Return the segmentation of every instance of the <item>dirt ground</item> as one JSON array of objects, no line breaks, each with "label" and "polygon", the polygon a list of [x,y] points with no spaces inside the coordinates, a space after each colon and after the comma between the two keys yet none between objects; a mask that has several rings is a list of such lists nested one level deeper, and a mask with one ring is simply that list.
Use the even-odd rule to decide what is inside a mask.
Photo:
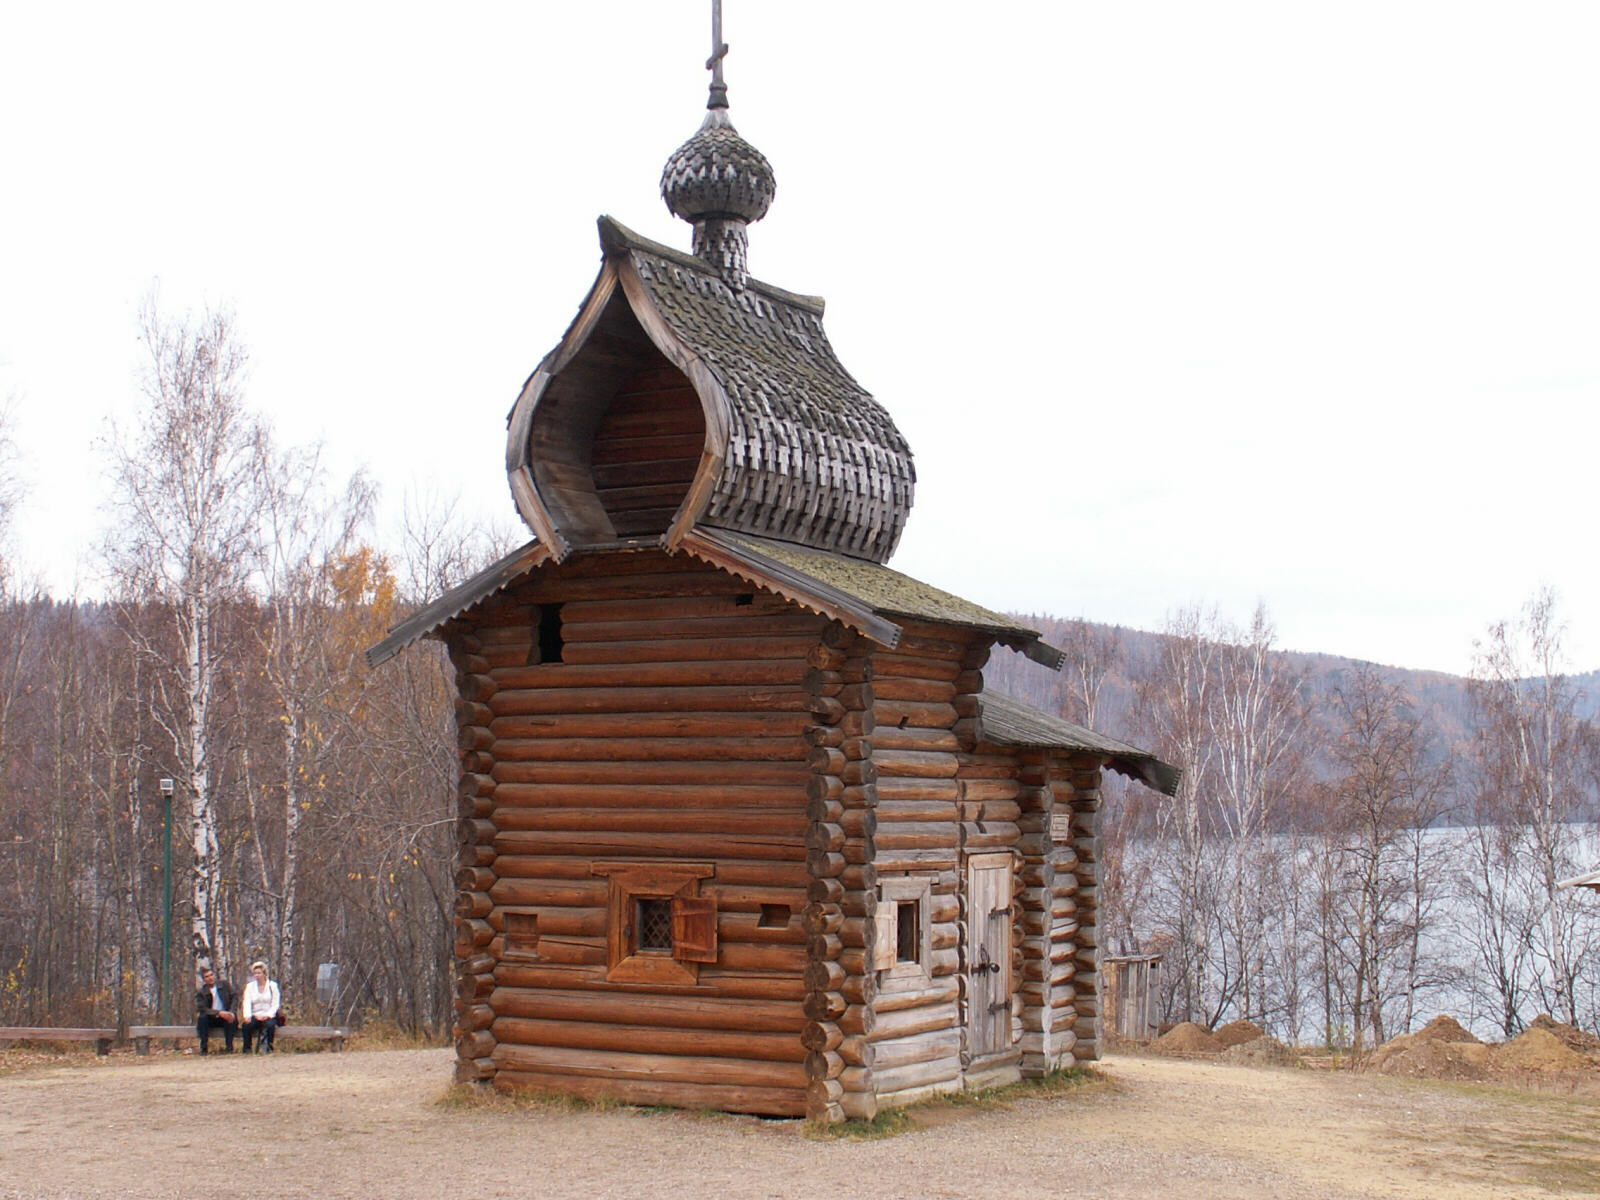
[{"label": "dirt ground", "polygon": [[1595,1099],[1463,1084],[1153,1058],[1115,1057],[1102,1064],[1107,1080],[1058,1098],[1017,1101],[1005,1109],[937,1108],[923,1111],[920,1128],[878,1141],[810,1141],[799,1122],[646,1110],[440,1104],[450,1078],[451,1050],[242,1057],[172,1055],[30,1066],[0,1074],[0,1197],[224,1197],[422,1198],[692,1196],[727,1198],[1063,1197],[1146,1198],[1177,1188],[1184,1197],[1254,1198],[1532,1197],[1600,1194],[1600,1104]]}]

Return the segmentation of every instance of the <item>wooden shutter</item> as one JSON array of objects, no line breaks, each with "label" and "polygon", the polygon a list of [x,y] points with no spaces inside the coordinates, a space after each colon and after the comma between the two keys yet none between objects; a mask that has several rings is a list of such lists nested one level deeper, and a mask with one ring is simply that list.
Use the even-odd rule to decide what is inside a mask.
[{"label": "wooden shutter", "polygon": [[871,969],[876,971],[892,969],[898,961],[898,904],[890,900],[879,899],[875,916],[876,927]]},{"label": "wooden shutter", "polygon": [[672,900],[673,958],[682,961],[705,963],[715,963],[717,959],[717,914],[715,901],[712,897],[689,896],[676,896]]}]

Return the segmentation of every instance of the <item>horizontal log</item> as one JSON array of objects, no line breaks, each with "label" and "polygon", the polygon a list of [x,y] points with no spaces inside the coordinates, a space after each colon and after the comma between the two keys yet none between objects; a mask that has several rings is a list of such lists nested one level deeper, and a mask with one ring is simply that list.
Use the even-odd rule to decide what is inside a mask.
[{"label": "horizontal log", "polygon": [[961,797],[961,783],[953,779],[906,778],[884,776],[877,781],[877,790],[880,803],[900,801],[933,801],[957,805]]},{"label": "horizontal log", "polygon": [[[549,907],[518,905],[520,909],[535,907],[538,920],[538,931],[541,938],[602,938],[606,935],[607,911],[603,904],[605,898],[602,894],[600,907]],[[496,909],[488,919],[497,932],[503,932],[506,913],[503,909]]]},{"label": "horizontal log", "polygon": [[[876,1090],[880,1106],[893,1104],[896,1093],[920,1091],[942,1084],[958,1082],[961,1072],[959,1057],[947,1056],[893,1068],[872,1067],[866,1079]],[[846,1090],[845,1107],[849,1112],[849,1094],[862,1086],[859,1068],[847,1068],[840,1079]],[[960,1090],[958,1085],[947,1090]]]},{"label": "horizontal log", "polygon": [[[574,716],[499,717],[491,725],[496,739],[534,740],[542,737],[566,739],[612,738],[620,741],[651,738],[752,738],[798,739],[812,719],[808,713],[709,712],[692,714],[589,714]],[[716,757],[701,752],[695,757]],[[496,757],[503,753],[497,744]]]},{"label": "horizontal log", "polygon": [[[505,854],[496,858],[494,868],[499,880],[497,887],[509,879],[570,880],[573,886],[596,887],[604,894],[605,882],[593,875],[592,864],[588,856]],[[715,875],[706,881],[706,886],[718,888],[780,888],[804,891],[809,881],[802,863],[749,860],[724,860],[717,862]],[[512,900],[498,900],[499,893],[490,890],[500,903],[518,903]],[[561,903],[588,903],[582,900],[561,901]]]},{"label": "horizontal log", "polygon": [[959,754],[962,748],[960,740],[950,729],[931,729],[909,725],[902,727],[880,724],[872,735],[874,747],[881,750]]},{"label": "horizontal log", "polygon": [[573,833],[634,831],[666,834],[721,833],[730,836],[780,840],[804,845],[809,828],[816,828],[796,805],[791,804],[788,811],[752,811],[730,807],[711,811],[667,808],[623,807],[583,807],[580,803],[584,796],[574,795],[572,804],[553,808],[500,806],[493,821],[501,831],[568,831]]},{"label": "horizontal log", "polygon": [[958,1056],[960,1048],[960,1031],[952,1026],[943,1027],[896,1038],[883,1038],[881,1025],[873,1041],[875,1052],[875,1065],[878,1071],[891,1070],[898,1067]]},{"label": "horizontal log", "polygon": [[881,796],[875,810],[880,822],[920,822],[925,821],[954,823],[959,819],[960,807],[955,801],[945,798],[927,799],[893,796],[885,798]]},{"label": "horizontal log", "polygon": [[[604,967],[608,960],[607,949],[603,938],[584,937],[572,935],[541,936],[538,945],[538,957],[543,961],[554,964],[583,967]],[[500,955],[504,955],[503,945],[497,941]]]},{"label": "horizontal log", "polygon": [[583,688],[554,686],[535,689],[501,689],[484,710],[482,724],[487,725],[496,717],[524,715],[611,714],[704,711],[715,712],[738,711],[803,712],[809,699],[804,691],[794,686],[648,686]]},{"label": "horizontal log", "polygon": [[575,908],[601,907],[606,903],[609,887],[606,879],[558,880],[510,876],[508,872],[499,877],[489,893],[497,905],[506,907]]},{"label": "horizontal log", "polygon": [[891,1014],[929,1007],[937,1007],[956,1002],[960,992],[961,982],[956,976],[949,976],[920,987],[910,987],[894,990],[880,990],[877,995],[875,1005],[879,1020],[887,1020]]},{"label": "horizontal log", "polygon": [[616,832],[502,831],[494,840],[495,849],[502,855],[539,855],[556,854],[628,858],[672,858],[700,860],[726,858],[758,858],[804,862],[807,851],[799,839],[716,836],[701,834]]},{"label": "horizontal log", "polygon": [[803,1061],[790,1063],[694,1055],[649,1054],[614,1051],[579,1050],[565,1047],[500,1044],[495,1047],[493,1056],[500,1070],[544,1070],[591,1078],[804,1089],[805,1080]]},{"label": "horizontal log", "polygon": [[874,682],[880,685],[892,679],[909,678],[940,681],[953,684],[962,671],[960,664],[951,658],[919,656],[912,654],[897,652],[880,652],[874,656]]},{"label": "horizontal log", "polygon": [[604,621],[569,619],[563,610],[562,632],[564,639],[571,642],[637,641],[668,637],[687,637],[691,639],[761,637],[777,635],[815,637],[821,623],[820,617],[794,608],[735,614],[708,613],[685,605],[677,613],[663,612],[647,618]]},{"label": "horizontal log", "polygon": [[676,985],[616,983],[606,979],[603,960],[598,966],[544,962],[526,963],[510,961],[501,963],[494,971],[495,981],[503,987],[547,988],[563,990],[589,990],[611,994],[688,995],[709,1000],[723,998],[793,1001],[798,1006],[806,995],[800,973],[732,970],[720,966],[702,965],[697,984]]},{"label": "horizontal log", "polygon": [[[659,622],[736,616],[743,617],[795,611],[793,603],[775,594],[760,591],[744,583],[741,591],[737,588],[728,589],[728,594],[700,594],[689,596],[669,592],[660,596],[645,598],[615,598],[605,597],[569,602],[563,609],[563,620],[581,623],[627,621]],[[824,619],[812,615],[812,621],[820,634]]]},{"label": "horizontal log", "polygon": [[647,663],[651,662],[788,660],[799,664],[815,640],[808,634],[793,635],[702,638],[657,636],[638,640],[584,643],[565,642],[561,662],[551,669],[556,671],[567,664]]},{"label": "horizontal log", "polygon": [[951,779],[956,777],[959,764],[955,754],[936,751],[918,750],[905,750],[879,746],[876,750],[874,758],[881,779],[888,776]]},{"label": "horizontal log", "polygon": [[494,1035],[488,1030],[479,1029],[462,1033],[456,1040],[457,1058],[467,1060],[491,1056],[496,1046]]},{"label": "horizontal log", "polygon": [[665,1026],[684,1029],[759,1032],[797,1035],[807,1023],[799,1002],[698,995],[639,994],[573,989],[552,989],[499,986],[493,992],[489,1001],[496,1015],[550,1021],[589,1020]]},{"label": "horizontal log", "polygon": [[[501,784],[530,785],[580,784],[588,786],[646,784],[659,786],[689,784],[704,786],[710,780],[721,786],[782,785],[792,788],[802,787],[810,776],[805,763],[792,748],[786,759],[763,761],[739,761],[696,759],[649,759],[575,758],[570,760],[500,761],[494,766],[493,779]],[[615,743],[605,742],[591,749],[594,754],[606,747],[616,749]]]},{"label": "horizontal log", "polygon": [[788,660],[742,661],[710,661],[643,662],[620,664],[589,664],[567,663],[556,665],[498,667],[491,676],[499,689],[557,688],[555,689],[718,686],[801,687],[806,672],[803,663]]},{"label": "horizontal log", "polygon": [[[955,1000],[953,996],[941,1002],[887,1012],[880,1012],[873,1035],[874,1044],[909,1038],[917,1035],[956,1028],[960,1021]],[[880,992],[880,1001],[887,995]]]},{"label": "horizontal log", "polygon": [[881,700],[950,703],[958,691],[949,681],[889,676],[875,678],[873,684],[875,699]]},{"label": "horizontal log", "polygon": [[798,1118],[806,1115],[806,1092],[800,1089],[663,1082],[573,1075],[556,1070],[530,1070],[502,1067],[494,1074],[495,1089],[508,1092],[543,1092],[588,1099],[607,1098],[638,1105],[750,1113]]},{"label": "horizontal log", "polygon": [[962,824],[961,845],[969,852],[994,851],[1015,846],[1020,836],[1016,825],[1012,822],[991,820],[981,823],[969,822]]},{"label": "horizontal log", "polygon": [[958,827],[955,822],[936,822],[926,821],[904,822],[880,819],[876,836],[876,843],[879,853],[955,848],[959,842]]},{"label": "horizontal log", "polygon": [[789,1063],[804,1061],[807,1051],[796,1034],[700,1028],[684,1029],[667,1026],[568,1020],[548,1020],[501,1017],[492,1026],[496,1043],[505,1046],[556,1047],[595,1052],[623,1052],[645,1055],[711,1057]]}]

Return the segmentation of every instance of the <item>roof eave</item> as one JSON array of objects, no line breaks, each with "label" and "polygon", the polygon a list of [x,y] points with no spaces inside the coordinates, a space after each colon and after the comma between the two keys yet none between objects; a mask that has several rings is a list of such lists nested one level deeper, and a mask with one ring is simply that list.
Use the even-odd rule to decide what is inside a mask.
[{"label": "roof eave", "polygon": [[384,639],[368,649],[364,656],[369,668],[374,668],[389,660],[409,645],[436,632],[445,623],[531,571],[552,557],[546,545],[536,540],[524,545],[464,582],[451,589],[394,627]]}]

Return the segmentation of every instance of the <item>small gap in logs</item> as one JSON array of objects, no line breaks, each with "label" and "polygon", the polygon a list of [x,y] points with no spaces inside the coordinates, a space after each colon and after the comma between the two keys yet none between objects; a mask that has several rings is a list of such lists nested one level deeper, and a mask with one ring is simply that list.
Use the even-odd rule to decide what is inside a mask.
[{"label": "small gap in logs", "polygon": [[753,605],[754,599],[754,595],[749,593],[738,595],[735,600],[735,606],[749,606]]},{"label": "small gap in logs", "polygon": [[762,903],[761,908],[761,914],[758,923],[758,928],[778,929],[787,928],[791,917],[791,910],[790,905]]}]

